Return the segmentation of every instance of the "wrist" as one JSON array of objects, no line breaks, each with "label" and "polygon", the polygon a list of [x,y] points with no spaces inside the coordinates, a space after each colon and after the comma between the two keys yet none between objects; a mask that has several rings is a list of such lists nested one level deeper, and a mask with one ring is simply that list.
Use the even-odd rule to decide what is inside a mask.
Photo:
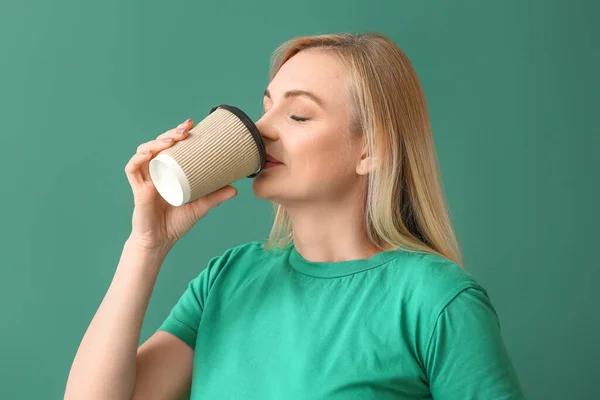
[{"label": "wrist", "polygon": [[166,256],[172,248],[174,246],[175,242],[166,241],[162,242],[150,242],[141,238],[131,235],[126,239],[125,247],[129,248],[134,249],[139,252],[150,255]]}]

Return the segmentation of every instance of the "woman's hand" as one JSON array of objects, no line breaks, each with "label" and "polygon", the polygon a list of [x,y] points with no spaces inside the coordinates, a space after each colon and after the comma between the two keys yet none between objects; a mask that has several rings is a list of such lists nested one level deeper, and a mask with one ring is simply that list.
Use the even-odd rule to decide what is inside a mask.
[{"label": "woman's hand", "polygon": [[154,140],[141,144],[126,166],[125,171],[134,196],[134,210],[132,220],[132,231],[129,240],[145,248],[151,249],[171,247],[189,231],[197,221],[206,215],[210,210],[223,202],[236,196],[238,191],[232,186],[228,185],[187,204],[176,207],[169,204],[161,197],[150,178],[149,163],[159,152],[188,137],[189,131],[193,126],[193,121],[189,118],[177,127],[161,134]]}]

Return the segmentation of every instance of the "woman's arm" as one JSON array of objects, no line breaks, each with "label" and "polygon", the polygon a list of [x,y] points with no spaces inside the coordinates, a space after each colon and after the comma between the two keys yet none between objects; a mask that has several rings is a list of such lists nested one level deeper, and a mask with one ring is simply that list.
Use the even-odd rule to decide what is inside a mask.
[{"label": "woman's arm", "polygon": [[499,319],[487,295],[482,291],[475,288],[468,288],[461,292],[449,302],[439,315],[430,339],[425,359],[432,397],[437,400],[473,400],[477,399],[496,400],[522,400],[526,398],[516,372],[501,336]]},{"label": "woman's arm", "polygon": [[[174,371],[180,374],[179,386],[188,385],[191,373],[193,350],[179,340],[166,333],[160,335],[156,334],[141,346],[138,354],[138,346],[142,324],[159,271],[169,249],[147,250],[128,240],[125,245],[113,279],[103,300],[92,320],[80,344],[69,374],[64,398],[68,400],[93,399],[130,400],[134,395],[134,388],[139,387],[147,391],[149,387],[148,378],[160,383],[158,376]],[[169,386],[174,395],[185,388]],[[140,369],[140,375],[136,377],[136,369]]]},{"label": "woman's arm", "polygon": [[192,379],[192,369],[194,352],[186,343],[170,333],[163,331],[157,331],[138,349],[136,375],[133,400],[156,400],[189,398],[189,391]]}]

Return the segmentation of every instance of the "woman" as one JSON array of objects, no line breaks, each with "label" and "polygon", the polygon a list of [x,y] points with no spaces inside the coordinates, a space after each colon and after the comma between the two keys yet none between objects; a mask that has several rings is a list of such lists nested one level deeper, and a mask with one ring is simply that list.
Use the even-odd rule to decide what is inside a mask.
[{"label": "woman", "polygon": [[268,243],[254,242],[239,245],[214,258],[189,286],[157,332],[137,349],[143,317],[160,267],[169,250],[212,208],[238,194],[230,185],[187,205],[171,208],[157,193],[148,176],[148,161],[158,152],[185,138],[193,125],[191,120],[141,146],[125,168],[135,199],[132,232],[125,245],[113,282],[81,342],[67,384],[66,399],[177,399],[191,391],[191,399],[520,399],[525,397],[501,336],[498,318],[484,288],[464,269],[445,205],[424,97],[416,74],[404,53],[390,40],[377,33],[358,35],[342,34],[295,38],[279,47],[274,55],[270,82],[264,96],[264,114],[257,123],[271,160],[253,182],[255,196],[272,201],[276,208],[275,222]]}]

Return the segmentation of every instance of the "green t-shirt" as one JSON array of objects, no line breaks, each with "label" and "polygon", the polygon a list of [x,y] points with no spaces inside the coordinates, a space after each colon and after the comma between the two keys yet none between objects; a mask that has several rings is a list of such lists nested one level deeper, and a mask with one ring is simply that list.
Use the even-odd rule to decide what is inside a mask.
[{"label": "green t-shirt", "polygon": [[265,251],[262,242],[251,242],[230,249],[209,261],[208,266],[192,281],[159,329],[175,335],[195,350],[191,399],[322,400],[379,399],[494,400],[525,399],[520,383],[501,337],[499,320],[486,292],[471,275],[456,264],[436,255],[399,250],[382,252],[368,259],[337,262],[311,262],[305,259],[291,245],[282,251]]}]

